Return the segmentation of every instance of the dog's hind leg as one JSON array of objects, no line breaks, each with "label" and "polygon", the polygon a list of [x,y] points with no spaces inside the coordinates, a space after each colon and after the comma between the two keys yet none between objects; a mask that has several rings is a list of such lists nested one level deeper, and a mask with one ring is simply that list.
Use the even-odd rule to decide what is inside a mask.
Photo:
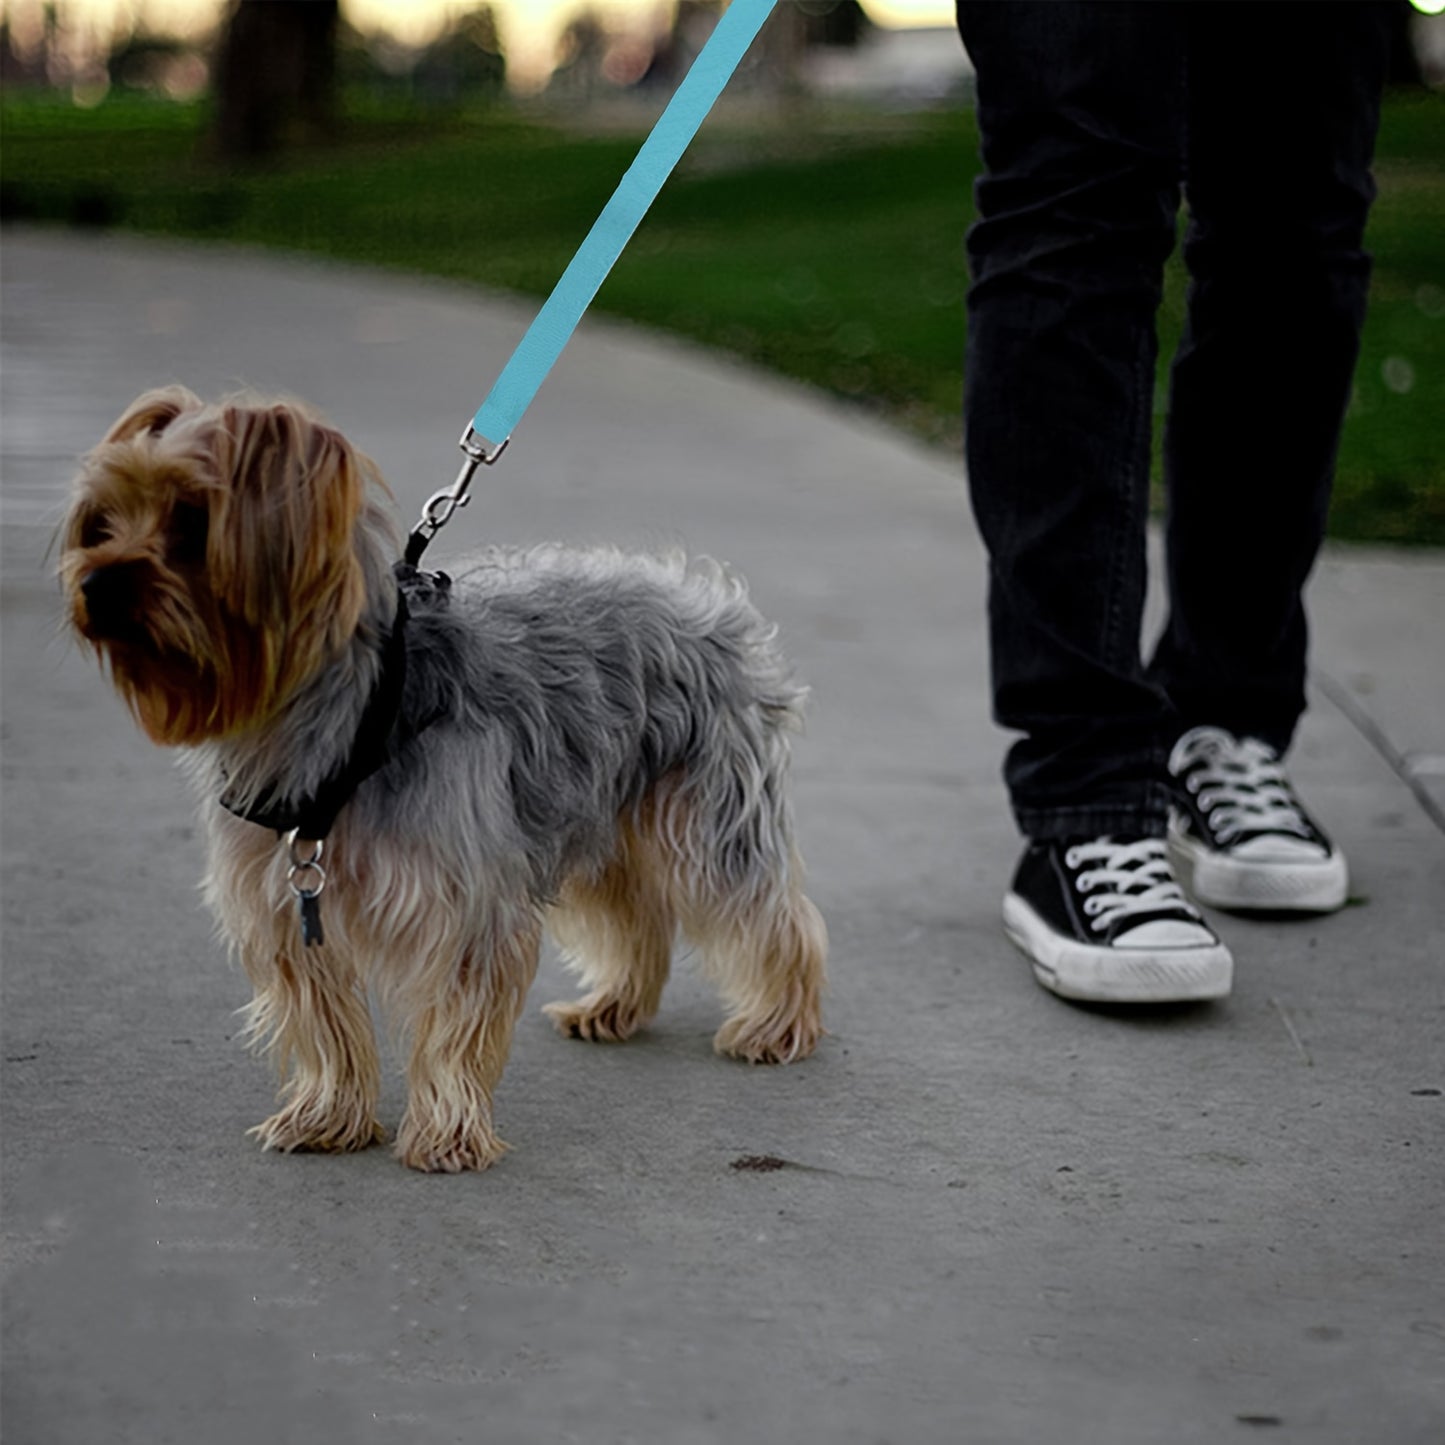
[{"label": "dog's hind leg", "polygon": [[597,876],[570,879],[548,923],[569,967],[579,975],[588,992],[578,1000],[553,1002],[543,1009],[563,1035],[595,1041],[623,1041],[634,1034],[654,1017],[668,976],[676,927],[664,880],[658,873],[657,847],[636,828],[625,826],[617,855]]},{"label": "dog's hind leg", "polygon": [[717,1051],[756,1063],[788,1063],[810,1055],[822,1034],[821,1007],[828,937],[821,915],[802,890],[803,868],[794,843],[787,787],[788,748],[780,728],[770,727],[755,733],[742,728],[724,734],[708,765],[677,796],[675,822],[669,833],[675,847],[674,894],[683,931],[701,950],[706,971],[718,985],[729,1012],[713,1043]]},{"label": "dog's hind leg", "polygon": [[754,1063],[790,1063],[810,1056],[822,1034],[821,1007],[827,947],[826,929],[820,913],[795,882],[789,881],[766,893],[697,899],[684,916],[684,929],[701,949],[707,971],[717,984],[730,1012],[713,1040],[716,1051]]},{"label": "dog's hind leg", "polygon": [[423,1171],[453,1173],[487,1168],[508,1149],[493,1127],[493,1096],[509,1055],[514,1026],[537,968],[542,925],[533,914],[506,925],[499,920],[460,947],[440,948],[391,999],[402,1008],[411,1046],[408,1074],[409,1099],[395,1145],[396,1156],[407,1166]]}]

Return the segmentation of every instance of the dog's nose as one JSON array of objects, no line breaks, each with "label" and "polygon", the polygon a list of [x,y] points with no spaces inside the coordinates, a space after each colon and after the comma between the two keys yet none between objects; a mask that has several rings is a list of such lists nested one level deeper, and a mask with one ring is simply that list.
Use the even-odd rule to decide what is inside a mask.
[{"label": "dog's nose", "polygon": [[131,622],[136,600],[136,575],[133,567],[122,562],[94,569],[83,576],[78,586],[85,603],[90,633],[100,636],[119,635]]}]

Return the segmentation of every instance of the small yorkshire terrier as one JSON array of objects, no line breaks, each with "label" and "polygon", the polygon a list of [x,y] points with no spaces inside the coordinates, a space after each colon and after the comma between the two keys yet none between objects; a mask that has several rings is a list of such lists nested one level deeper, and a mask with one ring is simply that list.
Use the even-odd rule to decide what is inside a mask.
[{"label": "small yorkshire terrier", "polygon": [[254,987],[246,1034],[276,1057],[283,1077],[278,1111],[253,1131],[268,1149],[351,1151],[379,1141],[380,1065],[368,998],[399,1023],[409,1048],[409,1096],[394,1151],[411,1168],[450,1172],[487,1168],[506,1147],[494,1132],[493,1097],[538,960],[544,918],[587,992],[545,1009],[566,1036],[623,1041],[656,1014],[678,928],[696,945],[728,1008],[715,1048],[754,1063],[802,1060],[818,1042],[827,933],[803,886],[785,780],[803,697],[740,581],[715,563],[556,547],[479,552],[448,576],[404,566],[388,493],[372,463],[300,404],[242,399],[207,404],[180,387],[142,395],[84,460],[64,527],[60,571],[72,629],[96,651],[146,734],[183,750],[200,793],[209,854],[204,893]]}]

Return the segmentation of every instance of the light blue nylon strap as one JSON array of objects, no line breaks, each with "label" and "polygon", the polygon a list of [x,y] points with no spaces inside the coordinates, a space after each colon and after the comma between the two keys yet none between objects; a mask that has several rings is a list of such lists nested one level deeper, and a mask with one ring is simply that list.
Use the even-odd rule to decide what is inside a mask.
[{"label": "light blue nylon strap", "polygon": [[503,445],[539,389],[605,278],[773,8],[776,0],[732,0],[620,183],[475,415],[472,428],[481,438]]}]

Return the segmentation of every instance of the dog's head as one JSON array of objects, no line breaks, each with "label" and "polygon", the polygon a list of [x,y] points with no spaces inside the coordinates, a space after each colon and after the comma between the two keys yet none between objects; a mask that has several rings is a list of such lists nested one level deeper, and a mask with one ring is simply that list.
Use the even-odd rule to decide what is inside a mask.
[{"label": "dog's head", "polygon": [[115,684],[148,735],[161,744],[193,744],[260,725],[347,644],[364,608],[366,585],[355,537],[375,468],[336,432],[296,403],[237,400],[208,405],[180,387],[143,394],[114,424],[102,443],[85,458],[62,531],[60,570],[71,627],[106,661]]}]

